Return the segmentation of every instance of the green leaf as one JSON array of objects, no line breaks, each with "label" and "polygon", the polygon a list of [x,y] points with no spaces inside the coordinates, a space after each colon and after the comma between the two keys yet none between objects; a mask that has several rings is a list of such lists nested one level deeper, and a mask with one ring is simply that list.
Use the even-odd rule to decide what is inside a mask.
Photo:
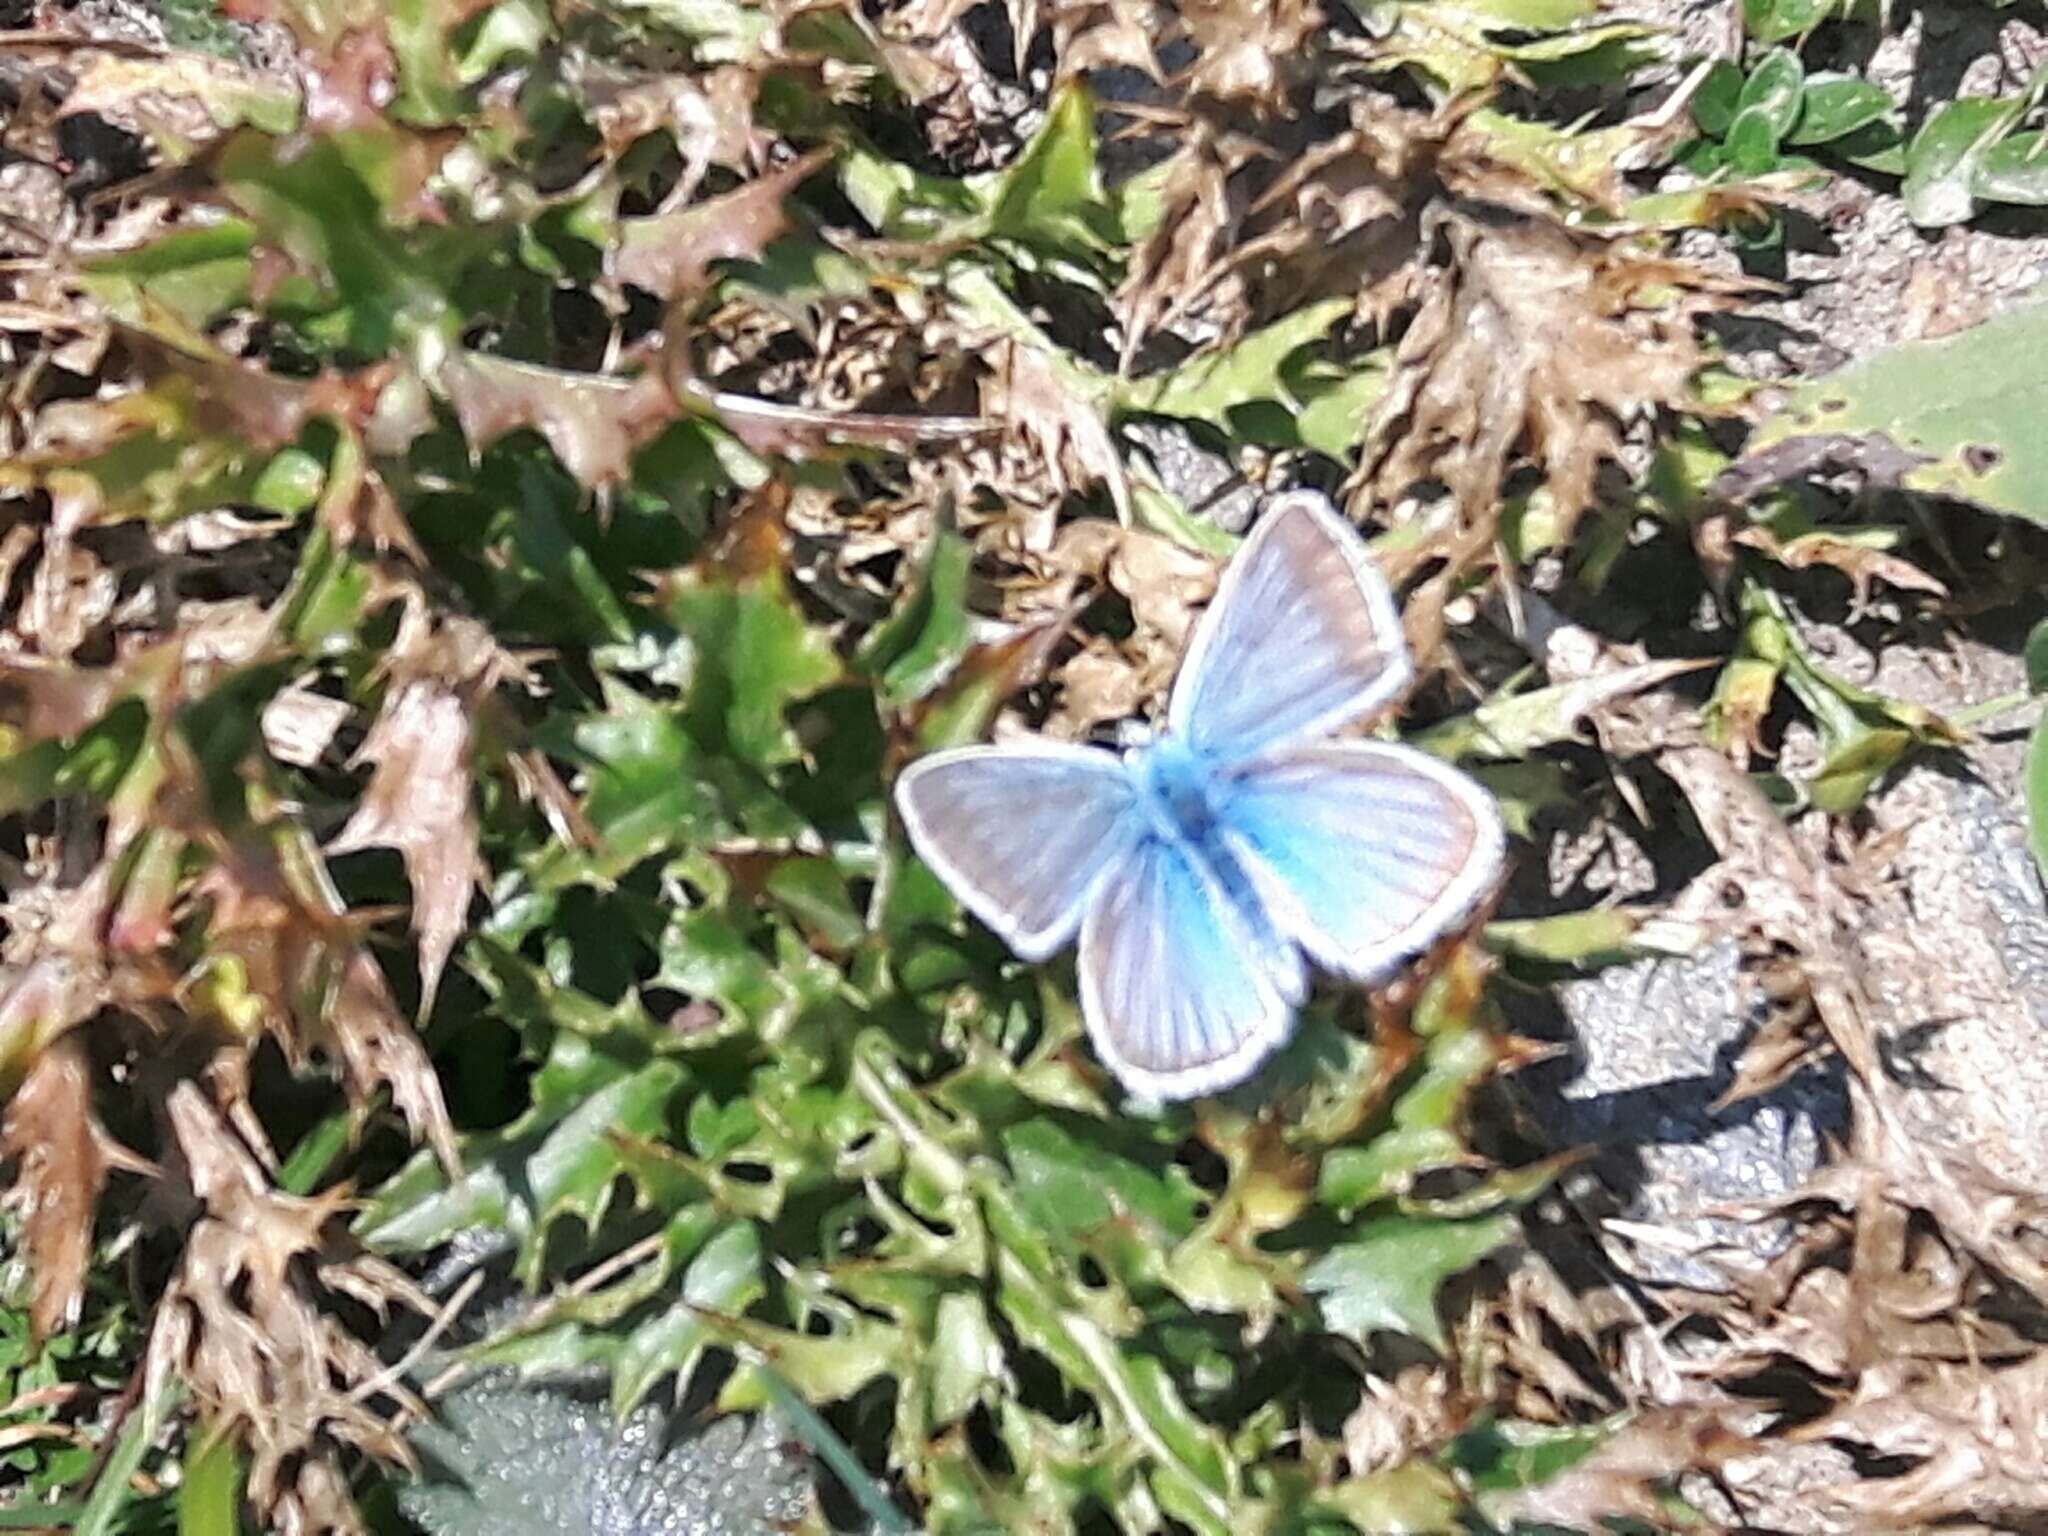
[{"label": "green leaf", "polygon": [[1446,1339],[1434,1305],[1439,1285],[1514,1239],[1519,1226],[1515,1216],[1504,1213],[1472,1221],[1433,1221],[1393,1215],[1362,1223],[1348,1240],[1332,1248],[1305,1271],[1302,1285],[1317,1298],[1325,1326],[1366,1346],[1375,1330],[1401,1332],[1442,1350]]},{"label": "green leaf", "polygon": [[973,549],[961,535],[948,528],[936,532],[914,585],[894,613],[871,630],[855,659],[863,672],[877,679],[879,696],[886,707],[899,710],[931,693],[958,665],[971,647],[971,621],[966,604]]},{"label": "green leaf", "polygon": [[578,878],[600,878],[621,872],[652,854],[700,842],[723,824],[714,792],[706,781],[700,755],[678,708],[658,705],[616,681],[606,683],[608,712],[573,722],[562,752],[582,764],[588,777],[583,812],[600,839],[598,850],[589,853],[560,842],[547,844],[531,872],[542,890]]},{"label": "green leaf", "polygon": [[1816,807],[1838,815],[1854,808],[1917,745],[1959,745],[1964,737],[1939,716],[1923,706],[1881,695],[1849,683],[1815,662],[1787,615],[1781,598],[1760,583],[1751,581],[1744,589],[1745,645],[1774,667],[1813,718],[1827,756],[1806,789]]},{"label": "green leaf", "polygon": [[1837,74],[1815,74],[1806,80],[1795,126],[1786,136],[1786,142],[1796,146],[1823,144],[1843,138],[1885,118],[1892,110],[1891,98],[1883,88],[1861,77]]},{"label": "green leaf", "polygon": [[1712,138],[1724,138],[1738,109],[1746,79],[1735,62],[1724,58],[1714,62],[1692,100],[1690,110],[1695,123],[1702,133]]},{"label": "green leaf", "polygon": [[1800,115],[1805,79],[1804,68],[1797,53],[1779,47],[1769,52],[1752,68],[1737,97],[1734,116],[1738,120],[1746,113],[1757,113],[1767,125],[1773,144],[1785,140]]},{"label": "green leaf", "polygon": [[786,718],[790,705],[823,689],[840,675],[840,665],[825,634],[806,623],[778,570],[767,570],[729,585],[697,580],[676,586],[668,609],[674,622],[693,642],[693,670],[686,713],[693,737],[708,751],[727,749],[754,769],[767,770],[795,761],[802,752]]},{"label": "green leaf", "polygon": [[1981,199],[2019,206],[2048,206],[2048,135],[2035,131],[2013,135],[1988,148],[1978,161],[1971,184],[1972,191]]},{"label": "green leaf", "polygon": [[1941,227],[1965,221],[1975,209],[1973,186],[1987,152],[2010,132],[2026,106],[2021,100],[1967,97],[1945,103],[1925,121],[1906,147],[1902,199],[1913,222],[1923,227]]},{"label": "green leaf", "polygon": [[1742,0],[1742,12],[1746,28],[1760,43],[1772,44],[1810,32],[1845,0]]},{"label": "green leaf", "polygon": [[136,1496],[132,1481],[170,1413],[184,1397],[185,1387],[181,1379],[173,1372],[129,1413],[113,1448],[99,1468],[97,1478],[73,1529],[73,1536],[115,1536],[121,1529],[126,1513]]},{"label": "green leaf", "polygon": [[1779,165],[1779,141],[1774,115],[1767,106],[1757,105],[1739,111],[1731,124],[1723,147],[1728,167],[1736,176],[1749,177],[1766,175]]},{"label": "green leaf", "polygon": [[188,1442],[177,1499],[178,1536],[234,1536],[240,1529],[239,1513],[242,1499],[243,1461],[235,1439],[221,1426],[203,1426]]},{"label": "green leaf", "polygon": [[1542,1485],[1580,1462],[1609,1439],[1629,1419],[1624,1413],[1595,1424],[1583,1426],[1550,1426],[1488,1420],[1461,1433],[1449,1449],[1450,1458],[1480,1492],[1491,1493]]},{"label": "green leaf", "polygon": [[2048,523],[2048,440],[2037,428],[2048,405],[2048,381],[2038,363],[2048,345],[2048,303],[2018,305],[1973,330],[1937,339],[1907,343],[1867,356],[1822,379],[1792,388],[1779,411],[1765,421],[1749,445],[1751,455],[1799,438],[1820,435],[1881,439],[1913,457],[1903,463],[1897,482],[1906,489],[1967,500],[1994,511]]},{"label": "green leaf", "polygon": [[2030,630],[2023,647],[2023,656],[2028,692],[2037,695],[2048,692],[2048,619],[2043,619]]},{"label": "green leaf", "polygon": [[678,1301],[661,1314],[637,1325],[622,1343],[614,1367],[612,1397],[614,1411],[623,1415],[635,1407],[661,1378],[672,1375],[678,1377],[678,1395],[685,1391],[703,1349],[717,1337],[707,1326],[705,1312],[736,1318],[766,1292],[760,1274],[762,1253],[759,1233],[753,1222],[736,1222],[714,1235],[687,1264]]},{"label": "green leaf", "polygon": [[1290,394],[1283,381],[1283,367],[1294,353],[1320,338],[1355,306],[1348,297],[1335,297],[1307,304],[1218,352],[1199,353],[1169,372],[1121,385],[1117,392],[1118,403],[1125,410],[1208,421],[1220,427],[1230,427],[1229,411],[1259,401],[1290,402]]},{"label": "green leaf", "polygon": [[1033,1119],[1005,1130],[1003,1142],[1019,1204],[1049,1236],[1083,1235],[1119,1220],[1138,1220],[1149,1240],[1163,1245],[1186,1235],[1194,1226],[1198,1193],[1183,1181],[1169,1181],[1096,1143],[1082,1144],[1049,1119]]},{"label": "green leaf", "polygon": [[1071,80],[1054,93],[1043,124],[1022,153],[992,184],[986,227],[991,234],[1079,249],[1090,249],[1102,243],[1096,227],[1108,212],[1097,164],[1094,99],[1078,80]]},{"label": "green leaf", "polygon": [[573,1211],[593,1227],[608,1204],[618,1172],[618,1159],[610,1138],[621,1135],[651,1136],[662,1129],[669,1101],[685,1077],[682,1068],[671,1062],[656,1062],[590,1096],[551,1132],[527,1163],[526,1172],[534,1206],[543,1223],[557,1215]]},{"label": "green leaf", "polygon": [[957,1422],[1001,1380],[1003,1349],[979,1297],[955,1291],[940,1300],[933,1332],[930,1420],[936,1428]]},{"label": "green leaf", "polygon": [[139,324],[150,307],[167,314],[200,331],[248,299],[256,233],[249,221],[231,217],[197,228],[177,229],[141,246],[96,257],[84,264],[86,290],[123,320]]}]

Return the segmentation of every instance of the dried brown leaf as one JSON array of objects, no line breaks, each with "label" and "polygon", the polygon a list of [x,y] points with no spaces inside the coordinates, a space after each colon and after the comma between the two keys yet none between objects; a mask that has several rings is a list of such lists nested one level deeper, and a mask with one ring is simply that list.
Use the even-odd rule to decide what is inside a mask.
[{"label": "dried brown leaf", "polygon": [[447,960],[464,924],[471,894],[486,873],[479,851],[479,832],[470,797],[477,748],[476,727],[485,701],[500,682],[521,672],[520,664],[476,621],[451,615],[432,625],[423,598],[407,588],[405,617],[384,661],[390,680],[380,712],[355,759],[374,766],[370,781],[356,809],[329,849],[338,854],[380,845],[400,852],[413,893],[412,925],[420,944],[421,1016],[428,1014]]},{"label": "dried brown leaf", "polygon": [[1645,413],[1692,402],[1691,379],[1704,360],[1693,329],[1696,315],[1728,301],[1724,287],[1686,264],[1640,254],[1568,229],[1546,216],[1528,212],[1485,218],[1443,209],[1433,219],[1451,259],[1418,277],[1416,305],[1366,444],[1359,477],[1383,502],[1395,502],[1419,482],[1444,483],[1467,519],[1490,520],[1508,470],[1519,461],[1539,467],[1563,538],[1594,499],[1596,470],[1619,452],[1623,425]]},{"label": "dried brown leaf", "polygon": [[791,228],[785,199],[830,159],[830,151],[817,151],[784,165],[735,190],[670,212],[622,221],[620,242],[606,254],[606,272],[616,281],[632,284],[663,300],[696,294],[705,287],[712,265],[721,260],[758,258],[768,245]]},{"label": "dried brown leaf", "polygon": [[1840,571],[1852,584],[1855,607],[1860,610],[1868,605],[1872,583],[1880,580],[1902,591],[1918,591],[1938,597],[1947,597],[1947,589],[1941,582],[1904,557],[1888,553],[1823,530],[1812,531],[1782,542],[1762,526],[1750,526],[1733,534],[1733,542],[1754,548],[1789,568],[1800,569],[1823,566]]},{"label": "dried brown leaf", "polygon": [[[1132,254],[1127,274],[1115,297],[1124,333],[1123,364],[1126,372],[1148,338],[1190,315],[1201,312],[1239,230],[1244,189],[1233,190],[1232,179],[1257,154],[1257,147],[1240,135],[1219,135],[1198,118],[1168,167],[1162,185],[1162,217]],[[1220,304],[1228,313],[1232,308],[1227,297]]]},{"label": "dried brown leaf", "polygon": [[1129,519],[1130,493],[1122,457],[1099,408],[1064,380],[1051,353],[1027,342],[1013,339],[1001,344],[999,364],[983,377],[981,409],[986,416],[1004,423],[1038,453],[1054,486],[1061,492],[1098,483],[1106,485],[1120,518]]},{"label": "dried brown leaf", "polygon": [[1365,1476],[1431,1453],[1452,1435],[1457,1426],[1451,1383],[1441,1365],[1415,1365],[1405,1368],[1391,1381],[1368,1375],[1359,1405],[1344,1421],[1342,1439],[1352,1475]]},{"label": "dried brown leaf", "polygon": [[171,1090],[166,1108],[193,1210],[181,1263],[157,1309],[144,1362],[151,1387],[181,1380],[210,1421],[232,1428],[249,1450],[248,1497],[275,1530],[362,1530],[336,1459],[345,1448],[364,1452],[400,1468],[414,1467],[411,1450],[392,1422],[393,1412],[420,1413],[424,1408],[340,1320],[335,1304],[344,1297],[383,1311],[398,1306],[431,1316],[431,1303],[401,1271],[355,1247],[345,1232],[343,1195],[297,1198],[272,1187],[262,1167],[196,1085],[185,1081]]},{"label": "dried brown leaf", "polygon": [[1215,589],[1217,562],[1165,539],[1100,519],[1076,521],[1062,529],[1046,562],[1057,579],[1044,597],[1106,583],[1129,600],[1133,621],[1131,634],[1118,641],[1092,636],[1079,653],[1054,670],[1060,698],[1045,728],[1057,737],[1081,737],[1097,724],[1135,714],[1164,697],[1201,606]]},{"label": "dried brown leaf", "polygon": [[275,1036],[295,1065],[317,1050],[335,1061],[356,1114],[366,1113],[379,1088],[389,1088],[393,1102],[415,1135],[424,1136],[450,1170],[461,1166],[438,1078],[418,1037],[399,1013],[382,973],[345,917],[310,835],[284,822],[216,842],[214,864],[195,882],[194,895],[212,905],[207,948],[215,963],[230,958],[238,968],[236,978],[266,1031]]},{"label": "dried brown leaf", "polygon": [[1488,1517],[1504,1527],[1518,1521],[1578,1529],[1604,1529],[1612,1518],[1630,1518],[1664,1529],[1662,1491],[1685,1471],[1712,1467],[1740,1451],[1747,1442],[1725,1426],[1718,1412],[1690,1407],[1644,1410],[1583,1459],[1553,1478],[1488,1501]]},{"label": "dried brown leaf", "polygon": [[630,473],[632,451],[675,415],[675,400],[662,380],[651,372],[628,379],[567,371],[466,351],[449,358],[440,369],[439,381],[473,450],[480,450],[512,431],[530,426],[539,432],[565,468],[580,483],[594,488],[622,483]]},{"label": "dried brown leaf", "polygon": [[679,195],[686,200],[711,165],[742,169],[754,165],[766,152],[770,140],[754,127],[754,106],[765,72],[752,66],[726,65],[695,73],[667,73],[647,78],[608,76],[606,63],[572,53],[564,63],[581,90],[606,149],[616,155],[650,132],[665,131],[673,136],[686,168]]},{"label": "dried brown leaf", "polygon": [[1292,85],[1319,62],[1307,46],[1324,24],[1323,12],[1312,0],[1181,0],[1176,8],[1196,53],[1183,78],[1189,95],[1214,97],[1220,101],[1286,112]]},{"label": "dried brown leaf", "polygon": [[413,894],[412,924],[419,939],[423,1018],[429,1011],[448,957],[465,921],[470,898],[483,875],[477,822],[470,802],[470,775],[473,746],[469,705],[461,695],[436,679],[418,678],[397,685],[369,733],[356,759],[375,768],[356,810],[329,848],[335,854],[377,846],[394,848],[402,855]]},{"label": "dried brown leaf", "polygon": [[71,1327],[77,1320],[90,1256],[97,1200],[110,1168],[144,1171],[149,1165],[113,1141],[99,1124],[91,1105],[92,1069],[76,1032],[63,1035],[39,1053],[25,1079],[7,1102],[0,1130],[0,1159],[13,1159],[17,1168],[7,1198],[21,1219],[20,1241],[33,1273],[31,1316],[37,1336],[45,1338]]}]

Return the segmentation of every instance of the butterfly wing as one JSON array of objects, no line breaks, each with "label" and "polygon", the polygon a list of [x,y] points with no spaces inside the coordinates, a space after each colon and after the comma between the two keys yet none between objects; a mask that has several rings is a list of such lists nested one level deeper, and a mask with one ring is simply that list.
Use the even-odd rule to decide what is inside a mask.
[{"label": "butterfly wing", "polygon": [[1228,567],[1211,604],[1197,626],[1169,705],[1169,727],[1205,756],[1224,761],[1243,760],[1281,743],[1328,731],[1382,707],[1407,687],[1413,670],[1392,595],[1357,534],[1313,492],[1277,498]]},{"label": "butterfly wing", "polygon": [[1217,814],[1224,842],[1243,864],[1279,927],[1324,967],[1356,979],[1375,982],[1471,912],[1496,878],[1503,856],[1504,832],[1496,806],[1483,788],[1456,768],[1411,748],[1376,742],[1346,740],[1295,745],[1229,771],[1217,796]]},{"label": "butterfly wing", "polygon": [[1183,1099],[1222,1090],[1246,1078],[1287,1035],[1294,1007],[1306,990],[1306,976],[1294,947],[1277,935],[1261,936],[1262,919],[1235,902],[1214,873],[1185,843],[1147,835],[1098,892],[1082,926],[1078,965],[1083,1014],[1098,1053],[1127,1087],[1163,1099]]},{"label": "butterfly wing", "polygon": [[1026,960],[1043,960],[1064,946],[1079,926],[1091,896],[1138,838],[1135,791],[1122,762],[1104,751],[1034,740],[1024,745],[971,747],[931,754],[912,763],[896,781],[896,801],[915,850],[969,909]]}]

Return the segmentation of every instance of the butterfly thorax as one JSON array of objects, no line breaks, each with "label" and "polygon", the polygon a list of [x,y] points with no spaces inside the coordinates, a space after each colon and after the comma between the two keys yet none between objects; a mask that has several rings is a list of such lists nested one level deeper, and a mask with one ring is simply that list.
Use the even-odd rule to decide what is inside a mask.
[{"label": "butterfly thorax", "polygon": [[1158,834],[1202,847],[1212,844],[1217,819],[1213,793],[1217,781],[1214,767],[1185,742],[1167,734],[1130,756],[1130,769],[1145,798],[1146,806]]}]

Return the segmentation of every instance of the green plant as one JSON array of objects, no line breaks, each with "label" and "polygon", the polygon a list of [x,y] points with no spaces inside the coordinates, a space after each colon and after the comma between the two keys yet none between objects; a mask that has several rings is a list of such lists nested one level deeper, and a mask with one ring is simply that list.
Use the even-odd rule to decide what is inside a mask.
[{"label": "green plant", "polygon": [[1797,52],[1774,47],[1745,70],[1724,59],[1715,63],[1695,95],[1690,108],[1702,138],[1676,156],[1679,164],[1698,175],[1762,176],[1775,172],[1817,172],[1819,164],[1797,150],[1827,151],[1859,165],[1897,142],[1892,102],[1880,86],[1852,75],[1807,73]]}]

